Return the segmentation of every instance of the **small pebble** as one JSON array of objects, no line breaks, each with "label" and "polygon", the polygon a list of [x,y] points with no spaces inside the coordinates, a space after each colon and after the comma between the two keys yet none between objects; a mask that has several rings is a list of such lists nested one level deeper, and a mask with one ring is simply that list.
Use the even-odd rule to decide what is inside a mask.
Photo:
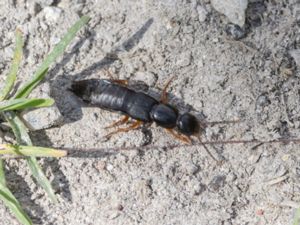
[{"label": "small pebble", "polygon": [[3,143],[15,143],[15,136],[10,132],[6,132],[3,139],[4,140]]},{"label": "small pebble", "polygon": [[200,22],[204,22],[206,20],[208,12],[207,13],[206,9],[199,5],[197,6],[198,18]]},{"label": "small pebble", "polygon": [[291,55],[295,62],[298,67],[300,66],[300,49],[293,49],[295,50],[290,50],[289,53]]},{"label": "small pebble", "polygon": [[279,70],[280,70],[280,74],[287,78],[293,75],[295,75],[294,74],[296,70],[296,66],[298,65],[299,67],[299,64],[297,64],[297,60],[299,60],[299,53],[297,56],[297,52],[295,55],[295,52],[292,52],[293,55],[285,55],[282,59]]},{"label": "small pebble", "polygon": [[99,172],[105,170],[105,169],[107,165],[105,161],[100,161],[96,163],[95,162],[94,166]]},{"label": "small pebble", "polygon": [[57,37],[54,36],[50,38],[50,42],[52,46],[53,44],[53,46],[57,44],[58,44],[61,39]]},{"label": "small pebble", "polygon": [[153,87],[155,84],[157,80],[157,79],[153,73],[149,72],[141,72],[139,71],[135,73],[132,78],[135,80],[142,81],[146,83],[149,87]]},{"label": "small pebble", "polygon": [[219,42],[219,38],[217,37],[215,38],[213,38],[212,41],[214,43],[218,43]]},{"label": "small pebble", "polygon": [[256,211],[256,215],[259,216],[263,216],[264,214],[264,210],[263,209],[259,209]]},{"label": "small pebble", "polygon": [[52,22],[54,22],[58,20],[61,16],[63,12],[63,10],[57,7],[52,7],[48,6],[43,9],[45,16],[46,20]]},{"label": "small pebble", "polygon": [[29,8],[28,6],[29,10],[30,14],[31,14],[35,16],[42,10],[41,5],[35,2],[33,3],[34,2],[30,3],[29,4]]},{"label": "small pebble", "polygon": [[265,94],[263,94],[259,96],[256,101],[256,106],[264,107],[270,104],[271,103],[267,95]]},{"label": "small pebble", "polygon": [[219,176],[215,176],[210,183],[209,186],[213,191],[217,191],[222,187],[225,185],[226,177],[222,175],[217,175]]},{"label": "small pebble", "polygon": [[181,53],[178,57],[176,61],[176,65],[180,67],[185,67],[189,65],[190,65],[191,61],[191,53],[189,52],[185,52]]},{"label": "small pebble", "polygon": [[245,37],[246,35],[246,31],[239,26],[235,24],[227,24],[226,28],[225,29],[226,34],[231,37],[231,38],[235,40],[239,40]]},{"label": "small pebble", "polygon": [[228,18],[231,23],[239,25],[241,27],[243,27],[245,22],[245,10],[247,9],[248,1],[246,0],[221,0],[223,1],[217,0],[211,0],[211,3],[214,8],[219,12],[223,14]]},{"label": "small pebble", "polygon": [[200,183],[198,183],[193,186],[194,195],[200,195],[201,194],[207,189],[205,185]]},{"label": "small pebble", "polygon": [[122,211],[124,208],[124,206],[120,204],[117,205],[117,210]]},{"label": "small pebble", "polygon": [[43,7],[51,6],[54,2],[56,0],[38,0],[37,2]]},{"label": "small pebble", "polygon": [[106,166],[106,168],[108,171],[112,171],[113,169],[113,165],[108,163]]},{"label": "small pebble", "polygon": [[[31,130],[40,130],[60,125],[63,121],[63,117],[58,108],[55,104],[49,107],[41,108],[40,108],[28,111],[23,113],[23,117],[27,123]],[[30,95],[30,97],[43,98],[50,98],[50,87],[49,83],[45,82],[37,87]]]},{"label": "small pebble", "polygon": [[282,161],[284,161],[285,162],[289,160],[290,159],[290,155],[289,154],[285,154],[281,157]]},{"label": "small pebble", "polygon": [[120,212],[116,211],[112,211],[109,216],[109,219],[113,220],[114,219],[115,219],[120,216]]}]

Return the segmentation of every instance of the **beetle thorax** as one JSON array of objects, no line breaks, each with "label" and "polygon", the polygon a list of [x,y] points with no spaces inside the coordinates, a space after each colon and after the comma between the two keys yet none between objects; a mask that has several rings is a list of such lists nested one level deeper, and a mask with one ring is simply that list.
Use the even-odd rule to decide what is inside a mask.
[{"label": "beetle thorax", "polygon": [[150,113],[150,115],[153,121],[157,123],[158,125],[163,127],[166,128],[175,128],[178,115],[177,110],[175,109],[169,105],[163,104],[156,104],[152,109]]}]

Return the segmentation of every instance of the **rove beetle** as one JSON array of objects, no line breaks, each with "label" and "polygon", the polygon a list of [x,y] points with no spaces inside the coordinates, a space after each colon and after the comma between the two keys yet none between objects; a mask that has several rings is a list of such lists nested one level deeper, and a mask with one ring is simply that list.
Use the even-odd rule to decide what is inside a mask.
[{"label": "rove beetle", "polygon": [[[168,104],[167,92],[166,91],[171,82],[173,76],[166,84],[164,87],[159,101],[148,95],[142,92],[138,92],[132,89],[127,86],[128,82],[125,80],[101,79],[90,79],[73,82],[70,90],[84,101],[91,105],[96,106],[107,110],[119,112],[124,115],[124,118],[115,122],[106,128],[109,128],[121,125],[127,122],[130,117],[136,121],[133,124],[125,128],[120,128],[106,135],[108,137],[119,132],[126,132],[140,127],[144,123],[150,123],[154,122],[159,126],[164,128],[175,137],[186,143],[192,143],[190,136],[198,136],[200,129],[199,123],[196,117],[189,113],[180,114],[176,108]],[[174,129],[178,131],[177,133]]]}]

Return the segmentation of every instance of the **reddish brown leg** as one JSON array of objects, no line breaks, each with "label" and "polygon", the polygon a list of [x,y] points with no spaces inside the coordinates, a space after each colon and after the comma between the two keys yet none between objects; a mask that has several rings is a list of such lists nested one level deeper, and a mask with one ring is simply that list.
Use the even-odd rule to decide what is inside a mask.
[{"label": "reddish brown leg", "polygon": [[126,86],[128,85],[128,80],[124,80],[119,79],[115,80],[112,80],[112,82],[120,84]]},{"label": "reddish brown leg", "polygon": [[121,125],[127,122],[129,118],[129,116],[125,115],[124,117],[119,120],[113,123],[106,127],[104,128],[106,129]]},{"label": "reddish brown leg", "polygon": [[110,137],[115,134],[121,132],[127,132],[131,130],[133,130],[139,128],[142,124],[142,122],[140,121],[135,121],[133,124],[128,127],[124,128],[120,128],[115,131],[112,132],[104,136],[106,137]]},{"label": "reddish brown leg", "polygon": [[161,97],[160,101],[162,102],[160,103],[167,104],[168,102],[167,89],[171,83],[173,79],[175,76],[172,76],[166,83],[162,91]]},{"label": "reddish brown leg", "polygon": [[115,79],[114,77],[109,70],[105,70],[105,74],[109,76],[109,77],[112,82],[120,84],[126,86],[128,85],[128,81],[126,80],[119,79]]},{"label": "reddish brown leg", "polygon": [[192,144],[192,140],[190,139],[191,138],[185,135],[176,133],[173,129],[166,129],[167,131],[168,132],[177,139],[179,139],[179,140],[189,144]]}]

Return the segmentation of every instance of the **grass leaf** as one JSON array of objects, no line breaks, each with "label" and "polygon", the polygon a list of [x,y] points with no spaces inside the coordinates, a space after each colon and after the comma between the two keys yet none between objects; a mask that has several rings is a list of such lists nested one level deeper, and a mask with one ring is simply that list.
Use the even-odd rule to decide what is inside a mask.
[{"label": "grass leaf", "polygon": [[5,186],[6,186],[6,180],[4,170],[4,160],[2,159],[0,159],[0,183]]},{"label": "grass leaf", "polygon": [[32,225],[32,222],[28,216],[23,210],[20,204],[14,196],[6,186],[0,183],[0,198],[5,204],[13,213],[19,221],[21,223],[24,225]]},{"label": "grass leaf", "polygon": [[0,159],[0,198],[13,213],[19,221],[21,223],[25,225],[31,225],[32,223],[30,219],[27,214],[23,211],[21,205],[7,187],[6,185],[4,169],[4,164],[2,159]]},{"label": "grass leaf", "polygon": [[53,62],[61,55],[62,55],[68,45],[72,40],[75,36],[76,34],[81,28],[83,26],[88,22],[90,18],[88,16],[84,16],[79,20],[69,29],[65,35],[57,45],[56,45],[52,51],[46,58],[37,70],[36,72],[33,76],[31,80],[24,84],[24,86],[20,88],[15,97],[16,98],[23,98],[28,96],[33,89],[33,88],[37,86],[39,82],[43,79],[48,69]]},{"label": "grass leaf", "polygon": [[[44,157],[61,157],[66,156],[67,152],[66,151],[49,148],[33,146],[12,145],[10,144],[0,144],[0,154],[8,154],[21,156],[25,156]],[[0,174],[1,176],[1,172]]]},{"label": "grass leaf", "polygon": [[300,223],[300,207],[296,210],[296,214],[294,218],[293,225],[299,225]]},{"label": "grass leaf", "polygon": [[12,129],[14,134],[16,138],[17,143],[21,145],[32,145],[32,143],[29,134],[27,133],[27,129],[24,124],[17,116],[14,112],[3,112],[2,114],[4,118],[9,124]]},{"label": "grass leaf", "polygon": [[50,98],[48,99],[38,99],[40,98],[28,99],[21,98],[17,99],[7,100],[0,102],[0,111],[9,111],[26,109],[35,108],[46,107],[50,106],[54,104],[54,100]]},{"label": "grass leaf", "polygon": [[19,67],[21,61],[22,55],[22,50],[23,44],[22,33],[21,31],[17,29],[16,32],[16,45],[13,58],[12,64],[8,75],[6,79],[5,84],[3,88],[0,92],[0,101],[4,100],[8,95],[13,87]]},{"label": "grass leaf", "polygon": [[58,202],[53,189],[50,182],[44,173],[42,169],[38,163],[36,158],[34,157],[29,157],[28,159],[27,157],[27,162],[31,171],[32,174],[38,183],[46,192],[53,203],[57,203]]},{"label": "grass leaf", "polygon": [[45,76],[47,74],[48,70],[48,68],[46,68],[38,74],[35,74],[33,78],[28,82],[24,84],[25,85],[21,87],[14,98],[26,98],[39,83]]},{"label": "grass leaf", "polygon": [[[24,145],[32,146],[32,143],[29,135],[26,130],[26,126],[24,124],[15,113],[11,112],[5,112],[4,115],[6,120],[7,120],[11,127],[16,137],[18,143]],[[56,204],[57,200],[53,189],[50,182],[45,175],[42,170],[37,161],[35,157],[28,157],[26,159],[30,169],[34,177],[37,181],[43,188],[46,192],[51,200]]]}]

